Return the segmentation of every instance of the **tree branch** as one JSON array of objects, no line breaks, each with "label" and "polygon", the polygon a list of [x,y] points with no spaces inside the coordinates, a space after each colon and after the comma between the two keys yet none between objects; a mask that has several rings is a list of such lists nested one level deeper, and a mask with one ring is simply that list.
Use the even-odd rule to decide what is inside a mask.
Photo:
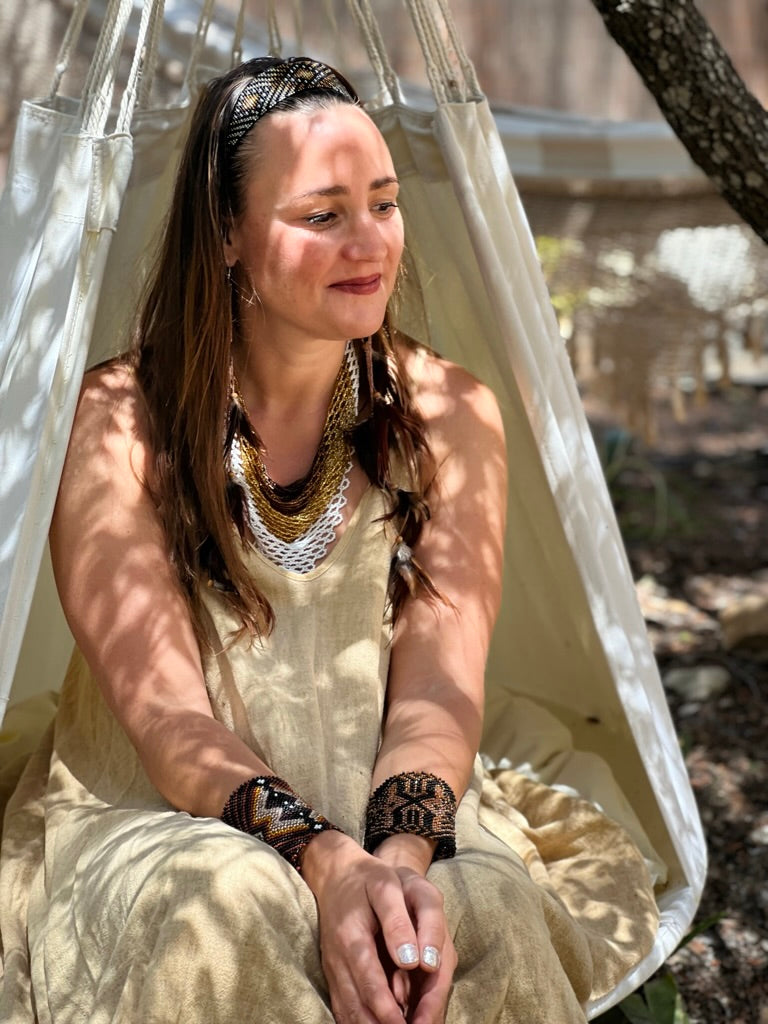
[{"label": "tree branch", "polygon": [[592,0],[613,39],[622,47],[657,102],[661,111],[698,166],[706,173],[728,204],[768,243],[768,113],[748,89],[693,0]]}]

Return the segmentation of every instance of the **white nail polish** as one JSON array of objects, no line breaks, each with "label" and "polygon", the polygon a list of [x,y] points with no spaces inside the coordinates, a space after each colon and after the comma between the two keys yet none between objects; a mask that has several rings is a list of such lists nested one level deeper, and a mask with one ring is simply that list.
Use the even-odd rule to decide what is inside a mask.
[{"label": "white nail polish", "polygon": [[438,949],[433,946],[425,946],[422,952],[422,960],[425,965],[432,968],[437,968],[440,964],[440,955]]},{"label": "white nail polish", "polygon": [[418,951],[415,945],[408,943],[406,943],[397,948],[397,954],[399,962],[404,965],[411,965],[419,962],[419,956]]}]

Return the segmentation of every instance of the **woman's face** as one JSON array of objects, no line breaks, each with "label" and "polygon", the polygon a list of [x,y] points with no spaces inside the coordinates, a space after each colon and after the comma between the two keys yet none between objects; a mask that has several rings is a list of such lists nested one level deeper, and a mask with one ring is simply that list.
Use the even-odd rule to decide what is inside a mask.
[{"label": "woman's face", "polygon": [[246,297],[254,290],[259,299],[242,310],[245,321],[260,337],[278,344],[303,339],[343,340],[367,336],[380,328],[394,283],[403,245],[403,225],[396,203],[398,187],[390,154],[378,129],[361,109],[345,104],[307,112],[278,112],[267,117],[253,129],[255,148],[253,175],[246,185],[244,213],[228,234],[224,255]]}]

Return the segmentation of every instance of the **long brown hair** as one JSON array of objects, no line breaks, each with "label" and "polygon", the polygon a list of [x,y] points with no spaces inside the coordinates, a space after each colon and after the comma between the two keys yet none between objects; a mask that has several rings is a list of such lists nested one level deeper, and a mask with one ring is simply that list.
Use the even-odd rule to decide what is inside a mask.
[{"label": "long brown hair", "polygon": [[[244,565],[244,542],[250,540],[243,513],[244,493],[228,476],[225,457],[238,413],[230,393],[231,351],[236,310],[224,258],[223,243],[227,228],[243,213],[245,184],[251,169],[248,146],[240,145],[231,158],[224,143],[232,109],[243,84],[265,69],[281,63],[275,58],[258,58],[208,82],[197,104],[180,164],[164,236],[139,310],[133,359],[137,380],[147,405],[151,446],[154,454],[153,493],[166,534],[170,555],[186,597],[199,642],[206,645],[199,588],[204,581],[222,591],[248,635],[268,634],[274,623],[274,612]],[[361,466],[372,483],[389,495],[391,515],[398,523],[398,537],[393,553],[389,598],[395,618],[407,596],[421,585],[434,594],[431,584],[410,553],[429,514],[425,497],[432,466],[423,423],[414,407],[387,318],[374,337],[358,340],[368,372],[360,374],[366,418],[357,424],[350,438]],[[283,110],[350,102],[335,93],[316,92],[288,98],[274,108]]]}]

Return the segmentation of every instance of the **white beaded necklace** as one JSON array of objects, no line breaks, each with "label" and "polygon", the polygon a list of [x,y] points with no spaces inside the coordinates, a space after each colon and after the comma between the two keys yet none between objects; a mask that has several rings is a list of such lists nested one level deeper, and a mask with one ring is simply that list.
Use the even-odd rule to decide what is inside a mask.
[{"label": "white beaded necklace", "polygon": [[[349,478],[353,463],[350,458],[336,494],[313,524],[300,536],[293,541],[285,541],[277,537],[267,528],[254,502],[245,473],[240,438],[236,435],[230,448],[228,459],[228,470],[231,480],[241,487],[245,498],[246,521],[259,551],[274,564],[284,569],[304,575],[316,567],[325,555],[330,545],[335,539],[336,529],[343,520],[343,510],[347,502],[346,492],[350,482]],[[348,341],[345,351],[346,366],[352,380],[355,399],[355,412],[357,413],[359,397],[359,364],[353,341]]]}]

